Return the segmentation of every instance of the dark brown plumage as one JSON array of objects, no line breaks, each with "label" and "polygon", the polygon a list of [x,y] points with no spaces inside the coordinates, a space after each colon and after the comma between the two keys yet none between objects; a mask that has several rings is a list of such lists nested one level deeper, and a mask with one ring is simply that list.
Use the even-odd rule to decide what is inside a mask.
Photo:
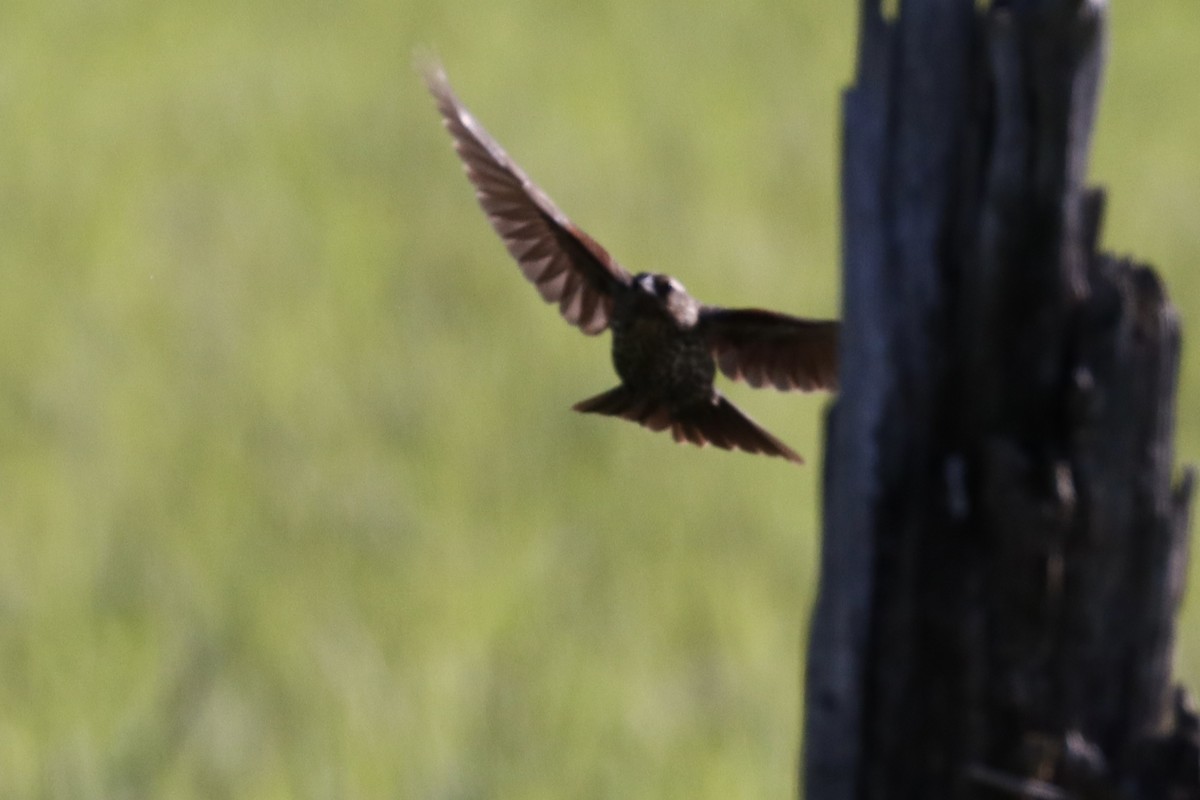
[{"label": "dark brown plumage", "polygon": [[808,320],[759,309],[726,309],[699,303],[671,276],[651,273],[629,274],[593,239],[573,224],[510,158],[456,98],[441,67],[429,64],[423,74],[487,217],[528,280],[536,286],[546,302],[555,303],[566,320],[590,336],[611,328],[613,364],[622,382],[618,387],[574,405],[577,411],[622,417],[656,431],[670,429],[676,441],[783,457],[802,464],[800,456],[746,416],[712,386],[716,371],[755,387],[770,386],[782,390],[836,389],[837,382],[837,345],[839,322]]}]

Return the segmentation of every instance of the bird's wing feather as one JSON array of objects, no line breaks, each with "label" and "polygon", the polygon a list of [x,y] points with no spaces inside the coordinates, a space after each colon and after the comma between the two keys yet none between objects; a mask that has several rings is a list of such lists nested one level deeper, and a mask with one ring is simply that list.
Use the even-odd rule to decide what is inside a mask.
[{"label": "bird's wing feather", "polygon": [[760,309],[729,309],[706,307],[700,313],[698,328],[705,335],[720,370],[731,379],[743,380],[755,387],[770,385],[782,391],[795,390],[836,389],[838,384],[838,338],[840,325],[837,321],[809,320]]},{"label": "bird's wing feather", "polygon": [[540,188],[536,186],[455,96],[441,67],[431,62],[424,67],[424,78],[440,112],[486,216],[529,281],[535,285],[546,302],[557,303],[563,318],[589,335],[599,334],[609,325],[615,290],[631,283],[631,276],[593,239],[572,223]]}]

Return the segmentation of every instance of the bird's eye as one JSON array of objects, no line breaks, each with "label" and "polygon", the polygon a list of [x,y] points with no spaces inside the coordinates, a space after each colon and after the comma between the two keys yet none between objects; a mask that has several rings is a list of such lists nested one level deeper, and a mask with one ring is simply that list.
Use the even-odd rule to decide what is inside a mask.
[{"label": "bird's eye", "polygon": [[661,297],[667,296],[671,290],[670,282],[667,278],[660,276],[655,279],[655,292]]}]

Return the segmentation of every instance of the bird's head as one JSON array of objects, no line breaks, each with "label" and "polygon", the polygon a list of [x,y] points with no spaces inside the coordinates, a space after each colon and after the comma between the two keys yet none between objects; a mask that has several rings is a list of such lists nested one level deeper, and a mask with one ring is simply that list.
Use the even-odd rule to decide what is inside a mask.
[{"label": "bird's head", "polygon": [[678,292],[686,293],[684,287],[676,280],[668,275],[653,273],[639,273],[634,280],[635,284],[642,292],[663,302],[667,301],[673,293]]},{"label": "bird's head", "polygon": [[688,293],[682,284],[671,276],[655,273],[640,273],[634,277],[634,285],[649,305],[663,310],[680,324],[686,326],[694,325],[698,316],[699,305]]}]

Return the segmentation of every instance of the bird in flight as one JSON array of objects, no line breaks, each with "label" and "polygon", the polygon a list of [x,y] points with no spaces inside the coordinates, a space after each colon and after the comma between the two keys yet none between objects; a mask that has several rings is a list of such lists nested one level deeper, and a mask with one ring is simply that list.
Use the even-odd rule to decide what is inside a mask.
[{"label": "bird in flight", "polygon": [[455,95],[441,66],[431,62],[424,65],[424,77],[486,216],[527,279],[536,286],[545,302],[557,304],[563,318],[589,336],[612,331],[612,362],[621,381],[617,387],[575,404],[574,410],[625,418],[655,431],[670,430],[676,441],[775,456],[803,464],[799,454],[750,419],[713,386],[716,370],[756,387],[806,391],[837,388],[838,321],[810,320],[761,309],[731,309],[707,305],[690,296],[681,283],[666,274],[627,272],[604,248],[571,221],[504,151]]}]

